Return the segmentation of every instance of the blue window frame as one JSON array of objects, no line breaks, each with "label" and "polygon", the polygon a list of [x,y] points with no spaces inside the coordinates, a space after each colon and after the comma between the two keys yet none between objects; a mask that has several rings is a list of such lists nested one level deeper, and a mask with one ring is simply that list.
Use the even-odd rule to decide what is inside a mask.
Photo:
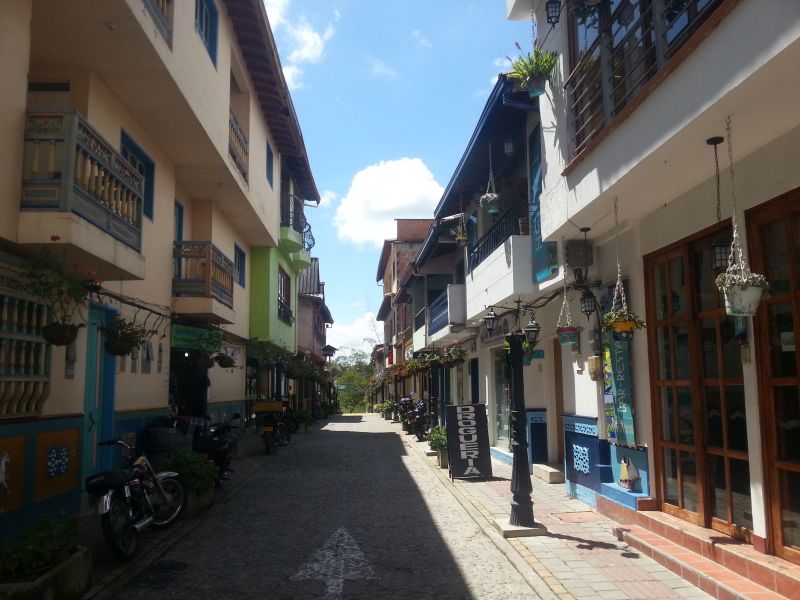
[{"label": "blue window frame", "polygon": [[273,151],[268,141],[267,144],[267,160],[266,171],[267,179],[271,187],[273,186],[274,157]]},{"label": "blue window frame", "polygon": [[217,41],[218,13],[213,0],[196,0],[195,21],[196,28],[207,49],[213,63],[216,67]]},{"label": "blue window frame", "polygon": [[121,133],[121,156],[132,165],[144,178],[143,215],[153,220],[154,196],[154,174],[155,166],[153,161],[149,157],[133,139],[123,130]]},{"label": "blue window frame", "polygon": [[240,286],[244,287],[246,279],[246,256],[244,250],[239,247],[238,245],[234,244],[234,264],[236,272],[236,280]]}]

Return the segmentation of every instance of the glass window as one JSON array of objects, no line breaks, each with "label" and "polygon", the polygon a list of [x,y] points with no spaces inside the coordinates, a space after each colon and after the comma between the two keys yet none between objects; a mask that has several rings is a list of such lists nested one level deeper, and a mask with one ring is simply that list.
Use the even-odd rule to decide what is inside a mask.
[{"label": "glass window", "polygon": [[244,287],[246,279],[246,256],[244,250],[235,244],[234,247],[234,262],[236,274],[236,280],[240,286]]},{"label": "glass window", "polygon": [[266,174],[268,182],[272,188],[273,185],[274,175],[274,156],[273,151],[268,141],[267,143],[267,157]]},{"label": "glass window", "polygon": [[153,220],[154,198],[154,171],[155,167],[154,163],[144,151],[133,140],[130,136],[123,131],[121,134],[121,155],[144,179],[144,184],[143,205],[142,209],[143,215]]},{"label": "glass window", "polygon": [[216,65],[217,25],[217,11],[213,0],[196,0],[195,23],[196,28],[207,49],[213,63]]}]

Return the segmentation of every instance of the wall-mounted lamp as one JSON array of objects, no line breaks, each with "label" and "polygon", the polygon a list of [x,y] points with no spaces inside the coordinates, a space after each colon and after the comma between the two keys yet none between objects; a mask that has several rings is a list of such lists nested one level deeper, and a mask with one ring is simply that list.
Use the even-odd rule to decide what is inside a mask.
[{"label": "wall-mounted lamp", "polygon": [[[547,23],[551,25],[555,25],[559,22],[562,9],[562,0],[547,0],[545,6]],[[605,0],[564,0],[565,3],[571,2],[574,8],[578,9],[583,8],[594,8],[601,4]]]},{"label": "wall-mounted lamp", "polygon": [[583,292],[580,298],[580,311],[589,319],[596,309],[596,300],[594,295],[587,287]]},{"label": "wall-mounted lamp", "polygon": [[541,330],[541,327],[532,315],[531,319],[527,325],[523,328],[523,332],[528,343],[534,346],[538,343],[539,338]]},{"label": "wall-mounted lamp", "polygon": [[494,336],[498,318],[493,309],[490,306],[489,310],[483,319],[487,334],[490,337]]},{"label": "wall-mounted lamp", "polygon": [[505,156],[510,157],[514,155],[515,151],[514,143],[512,139],[508,138],[503,142],[504,152]]}]

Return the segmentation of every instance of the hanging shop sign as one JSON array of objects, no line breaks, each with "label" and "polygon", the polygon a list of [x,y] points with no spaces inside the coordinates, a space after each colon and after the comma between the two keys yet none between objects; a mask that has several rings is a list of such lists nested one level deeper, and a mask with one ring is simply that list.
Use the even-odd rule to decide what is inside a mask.
[{"label": "hanging shop sign", "polygon": [[628,341],[614,339],[612,335],[607,335],[608,342],[604,349],[604,396],[605,412],[608,436],[610,442],[628,446],[636,446],[634,423],[630,346]]},{"label": "hanging shop sign", "polygon": [[488,431],[486,404],[469,404],[467,405],[450,405],[446,407],[446,418],[448,453],[451,478],[484,478],[492,476]]}]

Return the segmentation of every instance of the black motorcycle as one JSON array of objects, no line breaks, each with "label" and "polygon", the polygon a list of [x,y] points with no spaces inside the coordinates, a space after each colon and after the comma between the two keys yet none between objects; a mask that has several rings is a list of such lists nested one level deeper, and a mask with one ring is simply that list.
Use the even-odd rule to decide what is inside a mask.
[{"label": "black motorcycle", "polygon": [[[105,540],[114,555],[124,561],[131,560],[135,554],[139,532],[151,525],[155,527],[166,527],[173,523],[181,512],[185,499],[184,489],[178,479],[178,473],[170,471],[156,472],[143,453],[134,460],[130,460],[128,468],[101,472],[86,478],[85,484],[100,517]],[[133,448],[121,440],[110,439],[99,443],[98,446],[120,445],[133,457]]]},{"label": "black motorcycle", "polygon": [[220,480],[226,480],[231,472],[230,463],[239,441],[238,424],[242,416],[237,412],[221,422],[209,425],[206,434],[201,440],[204,451],[218,467],[218,486]]},{"label": "black motorcycle", "polygon": [[429,428],[429,420],[425,410],[425,403],[421,400],[417,402],[414,411],[415,419],[413,425],[413,431],[418,441],[424,441],[426,438],[427,432]]}]

